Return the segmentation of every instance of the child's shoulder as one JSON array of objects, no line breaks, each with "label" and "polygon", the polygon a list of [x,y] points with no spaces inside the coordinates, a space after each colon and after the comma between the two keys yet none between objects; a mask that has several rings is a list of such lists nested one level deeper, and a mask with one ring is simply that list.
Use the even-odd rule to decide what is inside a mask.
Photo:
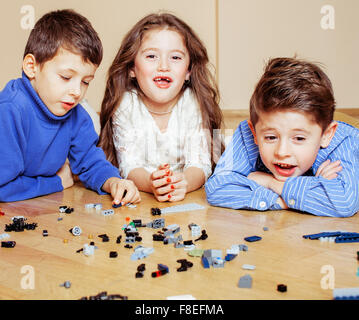
[{"label": "child's shoulder", "polygon": [[348,136],[353,136],[357,138],[359,138],[359,129],[348,123],[341,121],[335,121],[338,123],[338,127],[336,133],[336,135],[343,136],[343,137]]},{"label": "child's shoulder", "polygon": [[17,112],[21,111],[22,108],[27,105],[27,101],[29,100],[27,96],[21,88],[21,79],[19,78],[20,79],[15,79],[11,80],[7,83],[2,91],[0,91],[0,105],[2,108],[2,112],[4,112],[8,109],[9,111],[12,110],[16,109]]}]

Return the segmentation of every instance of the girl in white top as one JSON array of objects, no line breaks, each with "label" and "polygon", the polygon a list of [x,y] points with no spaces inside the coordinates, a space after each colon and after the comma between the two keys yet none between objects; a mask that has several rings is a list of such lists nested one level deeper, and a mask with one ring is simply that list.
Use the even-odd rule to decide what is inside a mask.
[{"label": "girl in white top", "polygon": [[122,176],[133,181],[140,191],[153,193],[158,201],[178,201],[184,199],[186,193],[200,188],[211,174],[216,160],[211,155],[220,156],[223,148],[221,141],[214,143],[213,130],[221,128],[222,116],[218,102],[219,98],[218,91],[212,76],[208,69],[208,57],[205,47],[187,24],[171,14],[149,14],[137,23],[125,37],[119,50],[109,70],[107,84],[100,115],[101,131],[99,144],[104,150],[108,158],[114,165],[118,166]]}]

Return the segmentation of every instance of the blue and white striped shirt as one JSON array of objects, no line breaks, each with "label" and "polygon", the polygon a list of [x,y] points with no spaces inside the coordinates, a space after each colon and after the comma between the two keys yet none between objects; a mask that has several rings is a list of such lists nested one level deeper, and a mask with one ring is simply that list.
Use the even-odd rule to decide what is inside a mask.
[{"label": "blue and white striped shirt", "polygon": [[[330,180],[322,177],[306,176],[290,177],[285,181],[281,196],[289,208],[313,214],[318,216],[341,217],[349,217],[359,211],[359,130],[345,123],[338,121],[338,127],[330,145],[326,148],[320,149],[312,168],[314,175],[321,163],[328,159],[332,162],[340,159],[342,169],[339,173],[337,178]],[[279,195],[271,190],[262,186],[247,178],[250,173],[258,170],[258,163],[259,151],[247,122],[243,121],[239,125],[219,161],[212,176],[206,181],[205,188],[208,201],[210,205],[236,209],[259,210],[281,210],[281,206],[276,202]]]}]

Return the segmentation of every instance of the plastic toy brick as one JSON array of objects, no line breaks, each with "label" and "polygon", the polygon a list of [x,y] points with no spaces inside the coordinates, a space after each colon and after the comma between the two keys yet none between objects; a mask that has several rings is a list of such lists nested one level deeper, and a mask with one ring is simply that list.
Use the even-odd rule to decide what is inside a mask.
[{"label": "plastic toy brick", "polygon": [[1,209],[0,207],[0,216],[4,216],[5,214]]},{"label": "plastic toy brick", "polygon": [[253,242],[258,241],[262,239],[260,236],[252,236],[248,237],[245,237],[244,240],[248,242]]},{"label": "plastic toy brick", "polygon": [[168,273],[169,273],[169,269],[166,265],[160,264],[158,264],[158,271],[156,271],[152,272],[151,276],[154,277],[159,277]]},{"label": "plastic toy brick", "polygon": [[102,239],[102,242],[109,242],[109,236],[108,238],[107,234],[102,234],[97,236]]},{"label": "plastic toy brick", "polygon": [[158,218],[160,219],[156,219],[151,222],[146,224],[147,227],[154,228],[154,229],[163,228],[165,225],[165,220],[162,218]]},{"label": "plastic toy brick", "polygon": [[111,258],[117,258],[118,254],[116,251],[110,251],[109,256]]},{"label": "plastic toy brick", "polygon": [[14,241],[2,241],[1,243],[1,247],[8,248],[14,248],[16,246],[16,242]]},{"label": "plastic toy brick", "polygon": [[210,264],[207,257],[203,256],[202,257],[201,259],[202,265],[204,268],[210,268]]},{"label": "plastic toy brick", "polygon": [[352,288],[343,288],[333,289],[333,298],[336,300],[359,300],[359,287],[354,287]]},{"label": "plastic toy brick", "polygon": [[206,240],[208,237],[208,233],[207,235],[206,230],[202,230],[201,234],[202,233],[200,237],[194,240],[197,241],[202,240]]},{"label": "plastic toy brick", "polygon": [[47,230],[43,230],[42,233],[43,237],[47,237],[48,235],[48,231]]},{"label": "plastic toy brick", "polygon": [[6,233],[2,233],[1,235],[0,233],[0,240],[2,240],[10,237],[10,235]]},{"label": "plastic toy brick", "polygon": [[201,257],[203,254],[204,250],[202,249],[194,249],[192,250],[191,250],[187,253],[189,256],[196,257]]},{"label": "plastic toy brick", "polygon": [[122,207],[122,206],[121,202],[117,204],[113,203],[112,206],[113,208],[117,208]]},{"label": "plastic toy brick", "polygon": [[69,288],[71,287],[71,282],[69,281],[65,281],[64,283],[60,284],[60,287],[64,287],[68,289]]},{"label": "plastic toy brick", "polygon": [[113,215],[114,214],[114,210],[113,209],[109,209],[107,210],[103,210],[102,209],[101,214],[105,216]]},{"label": "plastic toy brick", "polygon": [[74,236],[78,236],[81,235],[82,231],[80,227],[78,226],[74,226],[73,228],[69,230]]},{"label": "plastic toy brick", "polygon": [[245,275],[241,277],[240,278],[238,283],[238,287],[241,288],[251,288],[252,286],[252,277],[248,274]]},{"label": "plastic toy brick", "polygon": [[151,213],[153,216],[156,215],[161,215],[161,209],[157,208],[151,208]]},{"label": "plastic toy brick", "polygon": [[154,252],[154,248],[147,248],[142,246],[138,246],[134,249],[134,252],[131,256],[131,260],[138,260],[144,258],[146,258],[148,255],[153,253]]},{"label": "plastic toy brick", "polygon": [[185,259],[180,259],[176,261],[182,265],[176,270],[179,272],[187,271],[187,270],[193,266],[193,263]]},{"label": "plastic toy brick", "polygon": [[180,230],[180,226],[177,224],[173,224],[168,226],[161,229],[164,231],[164,235],[167,236],[175,234],[179,232]]},{"label": "plastic toy brick", "polygon": [[161,211],[162,214],[166,214],[173,213],[189,211],[200,210],[205,209],[205,207],[195,203],[190,203],[188,204],[178,205],[165,208],[162,208]]},{"label": "plastic toy brick", "polygon": [[329,232],[324,232],[313,234],[303,235],[303,238],[307,239],[314,240],[322,238],[330,237],[347,236],[359,236],[359,233],[350,232],[332,231],[327,231]]},{"label": "plastic toy brick", "polygon": [[247,270],[255,270],[256,266],[248,264],[243,264],[242,267],[242,269]]},{"label": "plastic toy brick", "polygon": [[153,241],[164,241],[165,237],[163,234],[160,234],[156,233],[158,234],[153,234]]},{"label": "plastic toy brick", "polygon": [[283,284],[278,284],[277,287],[277,291],[282,292],[286,292],[287,290],[287,286]]},{"label": "plastic toy brick", "polygon": [[119,235],[116,240],[116,243],[121,243],[122,235]]},{"label": "plastic toy brick", "polygon": [[335,243],[350,243],[359,242],[359,236],[340,236],[335,238]]},{"label": "plastic toy brick", "polygon": [[225,257],[225,261],[230,261],[234,259],[237,255],[238,254],[227,254]]}]

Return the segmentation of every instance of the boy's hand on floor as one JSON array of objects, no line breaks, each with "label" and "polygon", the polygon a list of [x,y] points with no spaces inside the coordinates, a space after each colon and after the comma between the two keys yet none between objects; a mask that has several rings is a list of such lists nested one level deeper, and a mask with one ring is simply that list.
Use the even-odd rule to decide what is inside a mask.
[{"label": "boy's hand on floor", "polygon": [[138,190],[134,183],[130,180],[117,178],[118,177],[111,177],[105,182],[102,188],[104,191],[110,193],[114,200],[113,201],[114,204],[120,204],[124,205],[128,203],[137,203],[141,201],[140,195]]},{"label": "boy's hand on floor", "polygon": [[72,173],[69,165],[69,161],[67,159],[66,162],[64,164],[56,174],[60,177],[62,184],[63,188],[65,189],[70,187],[73,186],[74,182]]},{"label": "boy's hand on floor", "polygon": [[320,165],[315,175],[316,177],[321,176],[324,178],[329,179],[327,180],[335,179],[338,175],[337,173],[341,171],[343,169],[339,160],[332,162],[330,160],[326,160]]}]

